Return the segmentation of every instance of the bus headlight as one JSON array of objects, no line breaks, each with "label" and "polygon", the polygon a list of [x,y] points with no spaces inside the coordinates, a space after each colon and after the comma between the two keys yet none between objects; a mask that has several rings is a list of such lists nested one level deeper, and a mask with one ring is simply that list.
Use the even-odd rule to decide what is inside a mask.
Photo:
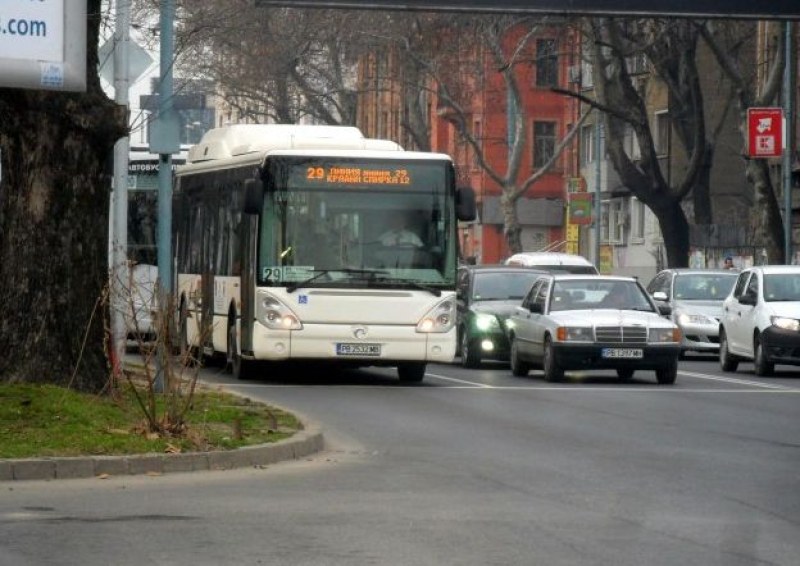
[{"label": "bus headlight", "polygon": [[296,315],[290,308],[273,296],[268,294],[262,294],[257,302],[256,319],[270,329],[279,330],[301,330],[303,326]]},{"label": "bus headlight", "polygon": [[455,323],[456,307],[455,299],[451,297],[442,301],[430,310],[421,318],[416,327],[416,331],[422,333],[445,333],[449,331],[453,328]]}]

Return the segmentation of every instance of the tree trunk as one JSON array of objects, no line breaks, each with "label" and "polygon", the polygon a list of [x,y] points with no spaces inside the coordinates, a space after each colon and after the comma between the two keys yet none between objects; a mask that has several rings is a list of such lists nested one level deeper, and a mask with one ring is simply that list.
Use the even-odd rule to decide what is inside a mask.
[{"label": "tree trunk", "polygon": [[747,177],[753,184],[755,191],[754,213],[757,217],[757,233],[756,238],[757,242],[766,248],[768,264],[783,264],[785,260],[783,221],[780,208],[772,182],[766,160],[762,159],[751,159],[747,165]]},{"label": "tree trunk", "polygon": [[653,210],[659,222],[664,241],[664,246],[667,253],[667,266],[673,268],[688,267],[689,247],[689,228],[686,216],[681,206],[680,201],[673,199],[664,204],[654,205]]},{"label": "tree trunk", "polygon": [[0,353],[0,381],[57,383],[96,392],[106,385],[108,373],[104,344],[108,314],[106,305],[101,302],[108,278],[108,221],[111,162],[114,141],[125,134],[125,115],[102,93],[97,75],[97,33],[100,15],[100,0],[90,0],[87,45],[88,86],[86,94],[0,89],[0,147],[2,151],[2,179],[0,183]]},{"label": "tree trunk", "polygon": [[523,252],[521,240],[521,228],[517,216],[516,199],[511,198],[509,195],[513,191],[513,187],[503,187],[503,191],[500,201],[504,224],[504,234],[509,250],[510,254]]}]

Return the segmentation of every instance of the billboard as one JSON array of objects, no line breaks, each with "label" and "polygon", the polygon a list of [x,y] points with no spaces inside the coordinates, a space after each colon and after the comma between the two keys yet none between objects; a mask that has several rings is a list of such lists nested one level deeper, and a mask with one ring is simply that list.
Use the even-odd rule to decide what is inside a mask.
[{"label": "billboard", "polygon": [[534,13],[588,15],[654,15],[700,17],[751,18],[768,19],[800,19],[800,0],[670,0],[659,2],[651,0],[255,0],[257,6],[288,6],[299,7],[404,10],[457,11],[476,13]]},{"label": "billboard", "polygon": [[760,158],[781,157],[783,150],[783,109],[779,107],[756,108],[752,107],[747,110],[748,156],[752,158]]},{"label": "billboard", "polygon": [[4,0],[0,6],[0,68],[4,69],[0,77],[0,86],[41,90],[84,91],[86,87],[86,27],[87,23],[86,0]]}]

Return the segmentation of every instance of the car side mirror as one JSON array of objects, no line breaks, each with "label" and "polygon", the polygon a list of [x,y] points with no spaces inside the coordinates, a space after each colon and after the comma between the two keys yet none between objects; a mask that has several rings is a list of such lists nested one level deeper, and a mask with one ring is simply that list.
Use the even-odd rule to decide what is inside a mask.
[{"label": "car side mirror", "polygon": [[666,293],[662,291],[657,291],[652,294],[653,299],[657,301],[668,301],[668,297]]},{"label": "car side mirror", "polygon": [[247,179],[244,183],[244,195],[243,212],[246,214],[259,214],[262,210],[264,195],[264,191],[263,182],[259,179]]},{"label": "car side mirror", "polygon": [[476,220],[477,215],[476,206],[476,199],[474,190],[470,187],[462,187],[457,189],[456,196],[456,202],[457,206],[456,210],[458,220],[467,222]]},{"label": "car side mirror", "polygon": [[662,304],[660,302],[657,306],[660,315],[665,316],[670,316],[672,312],[672,307],[668,304]]},{"label": "car side mirror", "polygon": [[533,303],[529,305],[529,311],[533,313],[537,313],[541,314],[542,312],[542,305],[539,303]]}]

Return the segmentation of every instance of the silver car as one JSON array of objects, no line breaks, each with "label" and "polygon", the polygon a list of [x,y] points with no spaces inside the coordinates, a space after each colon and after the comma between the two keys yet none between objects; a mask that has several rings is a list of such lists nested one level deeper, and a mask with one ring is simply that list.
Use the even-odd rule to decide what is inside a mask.
[{"label": "silver car", "polygon": [[738,272],[734,270],[714,269],[682,269],[666,269],[657,274],[646,288],[658,304],[666,304],[670,306],[672,319],[682,331],[681,351],[718,354],[719,349],[719,322],[722,315],[723,300],[727,297],[737,280]]},{"label": "silver car", "polygon": [[673,384],[676,380],[680,347],[680,329],[664,315],[669,314],[669,306],[660,309],[637,281],[629,277],[552,274],[542,276],[535,282],[509,322],[511,370],[515,376],[524,376],[534,367],[542,367],[546,381],[559,381],[566,370],[585,369],[615,369],[620,380],[629,380],[636,370],[655,370],[658,384]]}]

